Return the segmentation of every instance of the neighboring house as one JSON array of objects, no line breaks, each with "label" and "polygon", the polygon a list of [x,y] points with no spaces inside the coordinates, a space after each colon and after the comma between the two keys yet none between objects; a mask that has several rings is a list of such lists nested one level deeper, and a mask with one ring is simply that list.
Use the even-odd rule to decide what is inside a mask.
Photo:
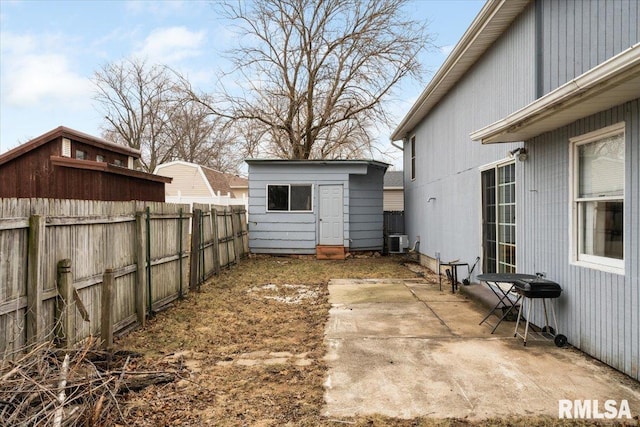
[{"label": "neighboring house", "polygon": [[388,165],[382,162],[362,160],[271,160],[251,159],[246,161],[249,166],[249,246],[252,253],[291,254],[316,254],[318,258],[342,259],[348,251],[381,251],[383,247],[383,177]]},{"label": "neighboring house", "polygon": [[383,203],[384,211],[404,211],[404,192],[403,171],[387,171],[384,176],[384,184]]},{"label": "neighboring house", "polygon": [[166,201],[174,203],[198,203],[222,205],[248,205],[248,180],[233,174],[227,174],[208,167],[183,161],[173,161],[157,166],[154,173],[173,178],[172,183],[166,186]]},{"label": "neighboring house", "polygon": [[0,197],[9,198],[42,198],[123,201],[135,200],[164,202],[166,184],[172,181],[168,178],[159,176],[133,169],[134,161],[140,157],[140,151],[61,126],[0,155]]},{"label": "neighboring house", "polygon": [[[422,260],[433,267],[437,259],[471,261],[477,256],[482,256],[481,272],[541,272],[561,285],[564,290],[558,302],[559,329],[573,345],[640,381],[640,130],[640,4],[636,1],[509,0],[488,1],[391,137],[403,141],[405,180],[405,224],[411,238],[420,234]],[[543,327],[542,313],[538,311],[533,320]]]}]

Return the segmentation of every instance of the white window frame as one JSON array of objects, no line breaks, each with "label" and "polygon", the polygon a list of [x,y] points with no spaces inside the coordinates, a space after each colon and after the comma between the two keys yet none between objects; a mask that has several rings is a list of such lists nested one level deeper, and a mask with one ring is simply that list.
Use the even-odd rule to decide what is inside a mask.
[{"label": "white window frame", "polygon": [[[578,168],[578,146],[594,142],[622,133],[623,141],[625,140],[625,123],[622,122],[602,128],[598,130],[574,137],[569,139],[569,175],[570,179],[569,190],[570,195],[569,200],[570,223],[569,232],[570,263],[574,265],[619,274],[624,274],[625,253],[623,248],[623,260],[579,253],[579,241],[581,234],[579,207],[580,203],[592,201],[609,201],[622,200],[624,207],[625,195],[624,189],[622,197],[617,196],[605,197],[578,198],[579,173]],[[626,224],[626,220],[623,206],[623,223]]]},{"label": "white window frame", "polygon": [[[310,183],[270,183],[265,186],[265,206],[266,212],[273,213],[309,213],[314,211],[314,185]],[[291,202],[291,186],[307,186],[311,188],[311,206],[310,210],[290,210]],[[289,188],[288,193],[288,202],[289,210],[269,210],[269,186],[286,186]]]},{"label": "white window frame", "polygon": [[[499,267],[501,263],[500,252],[500,247],[501,237],[499,229],[500,225],[499,210],[499,186],[498,182],[499,178],[499,169],[513,164],[517,168],[515,160],[511,158],[504,158],[478,167],[480,174],[487,171],[491,171],[494,175],[496,180],[495,198],[496,204],[496,240],[495,244],[496,258],[496,271],[500,271]],[[486,255],[484,252],[485,241],[484,243],[484,233],[483,224],[484,206],[482,198],[480,196],[480,207],[479,211],[481,212],[479,224],[480,236],[480,249],[482,256],[482,263],[484,264]],[[515,230],[514,228],[515,238],[514,244],[516,253],[516,264],[506,264],[506,262],[502,262],[503,265],[511,265],[517,272],[518,256],[518,242],[517,238],[518,224],[518,220],[516,215]],[[484,189],[482,186],[482,179],[480,179],[480,195]],[[515,191],[517,192],[517,187],[518,183],[514,176]],[[518,202],[517,197],[513,208],[517,210]]]}]

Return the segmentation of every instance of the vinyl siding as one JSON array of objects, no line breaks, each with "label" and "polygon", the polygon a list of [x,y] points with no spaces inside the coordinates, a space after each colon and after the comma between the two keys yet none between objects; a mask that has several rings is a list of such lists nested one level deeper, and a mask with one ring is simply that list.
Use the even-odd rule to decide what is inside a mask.
[{"label": "vinyl siding", "polygon": [[539,0],[541,57],[540,72],[543,95],[553,90],[640,41],[640,29],[638,25],[640,21],[640,3],[636,0]]},{"label": "vinyl siding", "polygon": [[[535,59],[534,26],[535,11],[533,4],[528,6],[505,33],[485,54],[431,112],[415,130],[416,142],[416,179],[412,181],[407,173],[404,184],[405,192],[406,231],[411,241],[420,236],[421,241],[420,252],[433,258],[439,253],[442,260],[458,259],[472,263],[481,251],[481,217],[480,166],[508,156],[508,151],[521,144],[482,145],[469,139],[469,133],[495,121],[532,101],[535,96]],[[404,170],[410,170],[408,141],[405,141]]]},{"label": "vinyl siding", "polygon": [[[636,100],[610,110],[578,121],[568,126],[540,136],[527,143],[531,158],[522,170],[519,196],[523,202],[517,208],[521,226],[518,236],[520,256],[518,266],[521,271],[544,273],[563,287],[563,293],[558,302],[559,329],[568,339],[571,344],[640,381],[639,363],[640,359],[640,181],[639,175],[640,153],[640,100]],[[570,231],[571,227],[569,189],[571,176],[569,168],[569,138],[585,134],[622,121],[625,122],[625,176],[624,239],[625,269],[624,276],[570,264]],[[538,312],[534,321],[542,322],[542,313]]]},{"label": "vinyl siding", "polygon": [[395,189],[393,190],[389,189],[385,189],[383,195],[383,205],[384,211],[404,211],[404,193],[403,189]]},{"label": "vinyl siding", "polygon": [[350,190],[351,192],[349,201],[350,207],[349,213],[350,233],[350,250],[382,250],[383,246],[383,181],[384,171],[380,169],[370,168],[368,175],[354,175],[350,176]]},{"label": "vinyl siding", "polygon": [[[259,163],[249,164],[249,245],[252,252],[257,253],[292,254],[314,254],[318,240],[319,191],[320,185],[343,185],[344,246],[353,249],[360,250],[372,248],[382,250],[382,178],[384,173],[382,169],[370,166],[365,163],[344,165],[336,164],[265,164]],[[266,187],[270,184],[311,184],[313,188],[313,212],[266,212]],[[350,230],[353,225],[355,231]]]},{"label": "vinyl siding", "polygon": [[171,164],[173,165],[162,166],[157,169],[157,174],[163,176],[172,177],[173,181],[169,184],[165,185],[166,196],[177,197],[179,194],[183,197],[211,197],[212,195],[202,175],[197,167],[183,164]]}]

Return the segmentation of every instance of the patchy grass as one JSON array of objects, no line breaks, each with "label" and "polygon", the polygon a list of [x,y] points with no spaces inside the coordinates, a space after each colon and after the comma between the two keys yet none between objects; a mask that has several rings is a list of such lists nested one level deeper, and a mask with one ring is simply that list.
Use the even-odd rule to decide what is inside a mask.
[{"label": "patchy grass", "polygon": [[141,352],[145,355],[144,363],[149,370],[161,370],[165,366],[180,367],[183,380],[163,386],[152,386],[139,393],[130,393],[120,407],[129,425],[148,426],[171,425],[198,426],[345,426],[515,426],[594,425],[577,422],[568,423],[544,417],[493,419],[474,424],[464,419],[437,420],[426,418],[403,420],[380,417],[363,417],[335,420],[325,418],[320,415],[323,404],[323,385],[327,369],[322,357],[325,352],[323,337],[329,309],[327,283],[330,278],[414,278],[416,273],[405,267],[401,257],[356,258],[343,261],[317,261],[311,258],[265,257],[260,256],[246,260],[211,281],[150,321],[144,329],[138,330],[117,341],[118,347]]}]

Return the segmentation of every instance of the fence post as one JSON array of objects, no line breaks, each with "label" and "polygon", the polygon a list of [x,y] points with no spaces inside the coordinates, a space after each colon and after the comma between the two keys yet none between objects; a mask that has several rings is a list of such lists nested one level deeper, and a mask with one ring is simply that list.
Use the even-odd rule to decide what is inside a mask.
[{"label": "fence post", "polygon": [[201,221],[201,209],[193,209],[192,223],[191,240],[190,272],[190,290],[194,290],[198,285],[199,278],[198,278],[200,254],[200,243],[201,233],[200,229]]},{"label": "fence post", "polygon": [[220,247],[220,243],[218,221],[218,210],[213,206],[211,207],[212,227],[213,253],[214,271],[215,275],[219,275],[221,270]]},{"label": "fence post", "polygon": [[179,299],[184,299],[183,288],[183,253],[183,209],[179,207],[178,239],[178,258],[179,290]]},{"label": "fence post", "polygon": [[101,301],[101,331],[102,347],[109,350],[113,345],[113,316],[112,312],[113,300],[112,300],[114,281],[114,273],[112,269],[106,269],[104,273],[103,278]]},{"label": "fence post", "polygon": [[57,283],[58,287],[57,314],[57,320],[59,324],[58,338],[61,345],[68,348],[74,344],[75,340],[75,326],[74,293],[73,282],[71,270],[71,259],[63,259],[58,262],[57,267]]},{"label": "fence post", "polygon": [[135,307],[138,323],[143,327],[145,326],[146,316],[146,307],[145,303],[146,289],[146,257],[145,217],[143,212],[136,212],[136,262],[137,266],[136,273],[135,296]]},{"label": "fence post", "polygon": [[29,220],[29,233],[27,271],[27,293],[26,334],[27,344],[36,344],[44,335],[44,331],[42,307],[42,268],[45,233],[45,218],[38,215],[32,215]]},{"label": "fence post", "polygon": [[231,226],[232,236],[233,240],[232,240],[234,252],[234,264],[237,264],[239,260],[238,249],[238,240],[236,222],[235,218],[236,216],[236,211],[234,207],[229,207],[231,220]]}]

